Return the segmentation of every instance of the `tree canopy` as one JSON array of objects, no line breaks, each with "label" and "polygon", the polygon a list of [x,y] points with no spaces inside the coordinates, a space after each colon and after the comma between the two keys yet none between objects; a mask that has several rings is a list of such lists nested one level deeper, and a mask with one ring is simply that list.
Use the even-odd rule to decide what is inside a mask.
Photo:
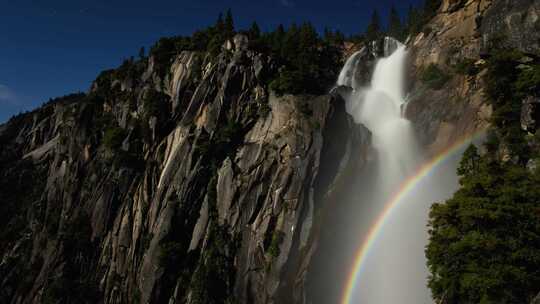
[{"label": "tree canopy", "polygon": [[[222,52],[222,47],[226,41],[232,39],[237,32],[245,34],[249,39],[249,48],[271,56],[278,68],[265,76],[272,90],[278,94],[290,93],[295,94],[309,93],[318,94],[325,92],[332,86],[342,63],[341,51],[346,40],[357,42],[378,40],[387,34],[403,41],[409,33],[415,33],[423,27],[429,14],[433,14],[433,9],[441,0],[427,0],[421,8],[412,8],[404,22],[395,7],[391,7],[388,23],[383,24],[378,11],[373,11],[370,22],[363,34],[354,34],[346,37],[338,30],[325,29],[321,36],[311,23],[305,22],[299,25],[294,23],[287,27],[280,24],[272,31],[262,31],[257,23],[253,22],[247,30],[237,31],[231,9],[219,14],[213,25],[196,31],[190,36],[162,37],[157,43],[150,48],[149,57],[153,58],[156,71],[162,74],[167,73],[167,68],[175,55],[183,51],[190,51],[207,52],[215,58]],[[141,60],[145,58],[142,48],[138,55]]]},{"label": "tree canopy", "polygon": [[405,35],[405,30],[403,27],[401,19],[395,7],[396,6],[392,6],[390,12],[388,31],[388,33],[390,36],[400,40],[403,40]]},{"label": "tree canopy", "polygon": [[503,164],[480,155],[472,145],[465,153],[458,169],[461,187],[452,198],[443,203],[434,204],[430,213],[430,242],[426,250],[426,254],[431,275],[429,282],[434,298],[442,303],[528,303],[536,294],[540,285],[540,186],[540,176],[539,171],[532,173],[521,166],[510,163]]},{"label": "tree canopy", "polygon": [[381,36],[383,32],[382,30],[380,18],[377,10],[374,10],[371,17],[371,20],[367,27],[366,32],[366,38],[368,41],[372,41],[376,40]]}]

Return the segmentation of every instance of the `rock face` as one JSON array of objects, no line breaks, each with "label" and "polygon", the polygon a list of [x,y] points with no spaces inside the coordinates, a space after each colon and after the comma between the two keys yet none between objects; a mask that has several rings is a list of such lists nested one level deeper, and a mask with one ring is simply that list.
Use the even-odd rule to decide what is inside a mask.
[{"label": "rock face", "polygon": [[540,99],[530,96],[529,96],[522,101],[521,116],[521,126],[523,130],[528,131],[534,134],[538,126],[538,121],[540,121]]},{"label": "rock face", "polygon": [[480,30],[483,49],[488,48],[490,40],[495,37],[504,36],[512,46],[525,53],[530,53],[537,54],[540,47],[540,1],[536,0],[514,0],[512,1],[493,1],[492,5],[484,14],[479,16],[481,20]]},{"label": "rock face", "polygon": [[122,68],[102,74],[94,83],[89,94],[74,95],[53,101],[32,112],[15,117],[0,127],[0,204],[2,220],[0,226],[0,297],[3,303],[129,303],[232,303],[267,303],[302,302],[304,277],[315,242],[320,213],[339,180],[359,160],[351,155],[369,146],[369,136],[356,127],[345,112],[343,100],[336,94],[317,96],[274,96],[267,88],[264,74],[274,69],[271,59],[248,49],[246,36],[236,36],[217,58],[194,52],[182,52],[165,65],[156,58],[132,63],[127,73]]},{"label": "rock face", "polygon": [[[444,1],[439,12],[427,26],[429,30],[409,39],[409,44],[411,56],[410,89],[411,94],[406,114],[413,123],[422,145],[427,146],[429,151],[435,154],[450,144],[487,127],[491,109],[487,104],[483,93],[482,72],[470,76],[457,73],[451,68],[464,58],[475,60],[480,59],[481,38],[479,36],[478,16],[483,14],[491,6],[491,1],[480,0],[476,1]],[[422,72],[431,65],[436,66],[449,78],[441,88],[431,88],[422,81]]]},{"label": "rock face", "polygon": [[532,300],[531,304],[540,304],[540,293]]},{"label": "rock face", "polygon": [[[414,37],[410,37],[408,45],[411,51],[410,92],[407,116],[413,121],[422,144],[435,154],[450,144],[487,128],[492,110],[487,102],[484,90],[483,76],[487,73],[485,62],[482,58],[489,43],[496,40],[498,36],[508,37],[508,46],[527,52],[538,53],[538,29],[540,22],[537,16],[540,11],[540,1],[522,0],[516,1],[494,0],[444,0],[438,14],[429,22],[423,32]],[[431,65],[437,66],[447,79],[444,84],[438,88],[431,88],[422,81],[422,73]],[[467,64],[475,66],[475,73],[459,73],[456,67]]]},{"label": "rock face", "polygon": [[[358,47],[358,50],[353,53],[346,59],[344,68],[341,71],[337,81],[337,87],[334,92],[341,94],[345,98],[350,95],[351,90],[361,90],[365,85],[369,84],[378,59],[382,57],[390,56],[399,46],[403,46],[403,44],[394,38],[389,37],[385,37],[367,44],[368,45],[363,44]],[[348,49],[344,48],[344,53],[349,53]]]}]

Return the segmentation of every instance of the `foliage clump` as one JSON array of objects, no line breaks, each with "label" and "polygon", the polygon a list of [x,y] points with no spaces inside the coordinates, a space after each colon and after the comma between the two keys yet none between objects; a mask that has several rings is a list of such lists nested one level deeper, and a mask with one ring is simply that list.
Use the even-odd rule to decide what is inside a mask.
[{"label": "foliage clump", "polygon": [[151,47],[149,55],[153,58],[155,67],[159,73],[163,74],[171,62],[173,57],[183,51],[189,51],[208,52],[213,56],[218,55],[221,50],[221,47],[227,39],[231,39],[235,33],[234,22],[232,14],[229,9],[226,13],[225,19],[221,13],[215,24],[206,28],[196,31],[190,36],[178,36],[161,38],[158,42]]},{"label": "foliage clump", "polygon": [[470,58],[463,58],[456,63],[454,67],[455,71],[460,74],[465,75],[472,76],[477,74],[479,70],[478,71],[478,67],[475,64],[475,60]]},{"label": "foliage clump", "polygon": [[171,111],[169,99],[169,96],[161,92],[159,92],[154,89],[149,89],[146,93],[143,100],[143,108],[144,114],[148,117],[154,116],[160,119],[164,119],[169,115]]},{"label": "foliage clump", "polygon": [[299,25],[293,23],[287,28],[281,25],[270,31],[262,32],[259,26],[255,21],[247,30],[237,30],[230,9],[224,14],[220,14],[213,25],[196,31],[190,36],[180,36],[161,38],[150,50],[149,55],[154,61],[154,68],[162,75],[166,74],[166,69],[176,55],[183,51],[205,52],[215,58],[223,52],[222,45],[233,38],[235,34],[240,33],[248,36],[250,49],[268,55],[274,60],[275,68],[260,75],[262,80],[269,83],[269,88],[278,95],[289,94],[318,94],[325,93],[333,85],[340,67],[343,44],[346,40],[358,43],[359,42],[381,41],[382,36],[389,35],[402,41],[406,39],[408,35],[414,35],[422,31],[427,23],[435,14],[441,4],[441,0],[426,0],[423,5],[415,8],[411,6],[407,16],[403,21],[395,7],[391,8],[387,25],[384,25],[378,12],[374,11],[367,27],[362,33],[351,35],[347,37],[337,30],[333,31],[326,28],[321,36],[311,23],[305,22]]},{"label": "foliage clump", "polygon": [[495,48],[492,52],[491,56],[487,61],[488,72],[485,77],[486,89],[489,101],[493,108],[493,113],[491,118],[492,124],[496,127],[502,142],[509,148],[511,156],[519,158],[520,164],[524,164],[531,158],[531,152],[525,136],[526,132],[521,129],[521,111],[523,99],[528,96],[538,96],[540,93],[540,66],[535,62],[525,65],[521,63],[526,56],[517,50],[504,48]]},{"label": "foliage clump", "polygon": [[236,31],[232,14],[229,9],[224,17],[220,14],[215,24],[207,28],[196,31],[190,36],[179,36],[161,39],[150,49],[150,56],[153,57],[155,69],[163,75],[175,55],[183,51],[205,52],[216,58],[222,51],[222,47],[227,40],[231,40],[237,32],[244,34],[249,38],[249,47],[273,58],[278,68],[260,76],[270,84],[270,88],[279,95],[287,93],[294,94],[317,94],[326,92],[333,83],[337,75],[341,60],[339,50],[344,40],[344,36],[338,31],[333,32],[327,29],[321,37],[312,24],[306,22],[299,26],[295,24],[286,29],[283,25],[279,25],[274,31],[262,32],[255,21],[248,30]]},{"label": "foliage clump", "polygon": [[269,104],[267,103],[261,103],[257,111],[257,115],[262,118],[264,118],[271,112],[271,108]]},{"label": "foliage clump", "polygon": [[275,258],[279,256],[281,252],[280,248],[285,238],[285,234],[283,231],[275,230],[272,236],[271,242],[269,247],[267,251],[270,256]]},{"label": "foliage clump", "polygon": [[[63,255],[68,258],[57,271],[50,272],[44,290],[42,299],[43,303],[96,303],[103,296],[99,289],[99,285],[93,277],[93,273],[87,272],[83,262],[90,259],[95,253],[95,245],[91,242],[92,229],[89,216],[85,213],[80,213],[67,223],[70,228],[63,231],[60,239],[63,241]],[[62,275],[57,275],[59,271]]]},{"label": "foliage clump", "polygon": [[209,165],[216,166],[222,162],[227,156],[231,157],[243,139],[245,132],[243,129],[241,124],[229,119],[222,128],[217,129],[212,138],[204,131],[199,137],[196,148],[196,155],[199,157],[205,158],[209,160]]},{"label": "foliage clump", "polygon": [[198,267],[193,275],[190,283],[192,290],[192,299],[194,304],[221,303],[230,303],[232,300],[232,291],[234,287],[235,277],[236,272],[234,268],[234,258],[230,253],[237,249],[238,245],[237,239],[232,239],[226,228],[213,223],[211,227],[209,236],[212,243],[206,249],[202,256]]},{"label": "foliage clump", "polygon": [[139,172],[144,171],[145,167],[145,162],[140,153],[125,151],[121,150],[116,152],[114,160],[114,164],[118,167],[123,168],[127,168],[132,169]]},{"label": "foliage clump", "polygon": [[447,74],[440,68],[435,64],[431,64],[421,71],[420,77],[421,81],[425,83],[429,88],[437,90],[442,89],[442,88],[450,78],[448,74]]},{"label": "foliage clump", "polygon": [[125,59],[121,65],[115,70],[114,74],[115,78],[124,79],[136,79],[142,72],[142,67],[144,66],[134,61],[136,60],[132,57],[128,58],[130,59]]},{"label": "foliage clump", "polygon": [[126,134],[125,130],[119,127],[108,127],[110,128],[106,129],[103,137],[103,143],[105,147],[112,150],[116,150],[120,148],[124,139],[125,139],[126,135]]},{"label": "foliage clump", "polygon": [[522,66],[522,69],[518,76],[515,83],[515,87],[516,91],[520,92],[523,94],[531,94],[540,93],[538,91],[540,87],[540,64],[534,64],[530,66]]},{"label": "foliage clump", "polygon": [[294,94],[319,94],[327,91],[334,81],[338,71],[337,69],[339,60],[339,45],[333,44],[332,40],[337,38],[334,34],[328,31],[324,37],[321,38],[311,23],[304,23],[299,26],[293,24],[285,31],[284,27],[279,27],[275,32],[269,33],[260,38],[261,44],[266,45],[268,50],[273,56],[280,63],[281,67],[270,83],[270,88],[279,95],[287,93]]},{"label": "foliage clump", "polygon": [[425,0],[423,6],[417,7],[410,6],[407,17],[407,31],[412,35],[424,32],[424,35],[429,35],[432,29],[425,26],[436,14],[438,10],[442,3],[442,0]]},{"label": "foliage clump", "polygon": [[460,189],[447,202],[434,204],[431,210],[429,226],[430,242],[426,250],[426,254],[431,275],[429,285],[435,299],[444,303],[528,303],[537,292],[540,283],[540,222],[537,218],[540,214],[540,172],[530,172],[522,166],[508,162],[502,164],[488,157],[479,155],[475,147],[471,146],[465,153],[458,169],[460,177]]},{"label": "foliage clump", "polygon": [[183,253],[184,249],[181,243],[174,241],[169,241],[161,244],[161,250],[159,254],[159,266],[166,269],[176,267],[180,262],[183,257]]}]

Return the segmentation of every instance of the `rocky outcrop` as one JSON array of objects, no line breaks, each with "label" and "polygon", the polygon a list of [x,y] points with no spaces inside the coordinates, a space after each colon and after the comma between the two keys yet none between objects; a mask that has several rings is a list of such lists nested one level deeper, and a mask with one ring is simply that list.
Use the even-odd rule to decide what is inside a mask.
[{"label": "rocky outcrop", "polygon": [[533,133],[535,133],[538,126],[537,123],[540,119],[540,99],[532,96],[529,96],[522,101],[521,114],[521,126],[523,130]]},{"label": "rocky outcrop", "polygon": [[340,73],[337,83],[340,86],[352,89],[359,89],[363,85],[370,82],[369,81],[378,57],[375,53],[373,53],[371,48],[364,46],[359,50],[352,54],[350,58],[348,58],[345,64],[345,68]]},{"label": "rocky outcrop", "polygon": [[537,54],[540,47],[540,1],[536,0],[525,0],[503,1],[493,1],[490,7],[482,14],[477,17],[481,20],[480,32],[482,49],[487,51],[490,46],[490,42],[495,38],[503,38],[511,46],[525,53]]},{"label": "rocky outcrop", "polygon": [[540,293],[532,300],[531,304],[540,304]]},{"label": "rocky outcrop", "polygon": [[109,303],[201,303],[234,301],[238,303],[288,303],[292,294],[299,304],[304,296],[303,283],[312,251],[316,248],[316,232],[320,224],[320,212],[346,172],[360,159],[351,156],[369,145],[369,135],[360,131],[345,112],[344,102],[338,94],[315,96],[276,96],[268,90],[264,74],[274,70],[271,58],[248,49],[247,38],[238,34],[217,58],[195,52],[182,52],[166,64],[153,57],[124,68],[104,73],[97,79],[89,93],[55,100],[37,110],[14,118],[0,128],[0,139],[3,148],[0,154],[0,200],[2,205],[0,283],[0,297],[7,303],[78,302]]},{"label": "rocky outcrop", "polygon": [[[508,47],[517,49],[527,53],[536,53],[538,49],[538,30],[532,30],[540,25],[537,15],[540,11],[540,1],[472,0],[468,1],[454,0],[444,0],[438,13],[425,27],[424,31],[408,40],[411,57],[410,79],[414,79],[409,86],[410,96],[406,114],[413,122],[422,144],[435,154],[452,143],[486,129],[489,125],[492,110],[487,101],[483,79],[487,71],[484,58],[487,50],[494,41],[500,41],[504,37]],[[440,88],[431,88],[422,80],[423,72],[431,65],[437,66],[447,79]],[[459,66],[474,65],[474,73],[458,72]]]},{"label": "rocky outcrop", "polygon": [[[344,54],[350,54],[350,56],[346,58],[344,67],[341,71],[337,81],[338,87],[342,87],[336,92],[345,96],[349,94],[345,91],[349,89],[360,89],[370,82],[376,63],[379,58],[391,55],[398,47],[404,45],[400,42],[392,37],[384,37],[365,45],[367,44],[362,44],[351,47],[346,44],[344,50]],[[357,49],[355,52],[351,53],[351,49]]]},{"label": "rocky outcrop", "polygon": [[[426,27],[430,29],[410,39],[409,46],[411,50],[411,64],[410,79],[414,79],[410,86],[410,100],[407,109],[407,115],[413,122],[422,145],[427,146],[431,153],[436,153],[450,144],[487,127],[491,109],[487,104],[483,93],[482,72],[472,75],[464,75],[456,73],[453,68],[461,59],[468,58],[475,61],[480,60],[481,39],[479,35],[480,26],[478,16],[482,16],[491,5],[491,1],[481,0],[479,1],[444,1],[440,11]],[[431,88],[422,81],[422,72],[431,65],[435,65],[447,76],[447,80],[441,88]]]}]

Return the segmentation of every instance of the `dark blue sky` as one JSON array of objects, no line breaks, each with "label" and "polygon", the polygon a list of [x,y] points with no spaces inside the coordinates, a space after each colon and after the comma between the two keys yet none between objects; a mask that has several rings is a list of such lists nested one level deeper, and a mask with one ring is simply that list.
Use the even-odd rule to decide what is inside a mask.
[{"label": "dark blue sky", "polygon": [[377,9],[385,20],[392,3],[403,14],[410,4],[418,5],[422,0],[336,0],[330,1],[308,0],[194,0],[190,1],[174,0],[131,1],[121,0],[15,0],[2,3],[0,12],[0,122],[21,111],[35,108],[50,98],[88,89],[91,82],[100,71],[119,65],[123,59],[136,54],[141,46],[148,47],[160,37],[181,34],[189,34],[196,29],[213,24],[219,12],[231,7],[237,28],[247,28],[255,19],[263,30],[273,28],[280,23],[287,24],[294,22],[311,21],[320,31],[326,26],[348,33],[356,33],[364,30],[373,9]]}]

